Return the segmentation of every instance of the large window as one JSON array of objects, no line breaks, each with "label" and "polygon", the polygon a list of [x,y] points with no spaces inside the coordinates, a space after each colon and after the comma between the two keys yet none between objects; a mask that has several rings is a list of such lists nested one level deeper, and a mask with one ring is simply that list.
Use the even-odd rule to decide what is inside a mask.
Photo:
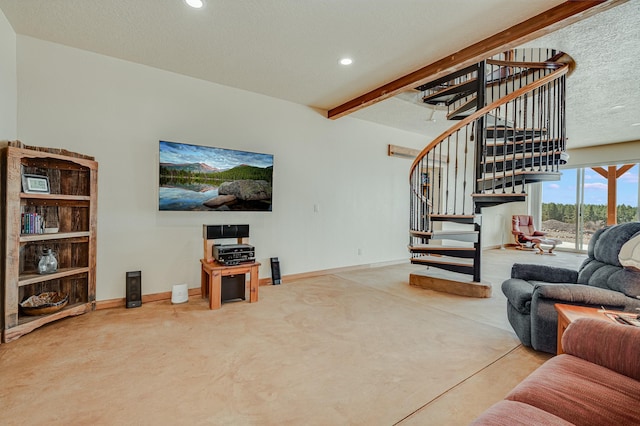
[{"label": "large window", "polygon": [[[562,240],[561,248],[579,250],[585,250],[594,232],[610,223],[614,218],[607,217],[611,214],[608,208],[609,201],[615,199],[617,223],[622,223],[640,220],[639,211],[639,166],[636,164],[632,166],[600,167],[563,170],[561,180],[542,184],[542,211],[541,230],[546,231],[548,237]],[[609,193],[610,179],[615,179],[616,194],[614,198]]]},{"label": "large window", "polygon": [[562,171],[561,181],[544,182],[542,188],[542,215],[541,230],[547,232],[548,237],[562,240],[561,247],[575,249],[576,247],[577,223],[577,213],[576,209],[578,205],[578,169],[570,169]]},{"label": "large window", "polygon": [[640,220],[640,210],[639,197],[640,199],[639,185],[640,167],[638,163],[635,166],[618,178],[617,187],[617,222],[622,223],[631,222]]}]

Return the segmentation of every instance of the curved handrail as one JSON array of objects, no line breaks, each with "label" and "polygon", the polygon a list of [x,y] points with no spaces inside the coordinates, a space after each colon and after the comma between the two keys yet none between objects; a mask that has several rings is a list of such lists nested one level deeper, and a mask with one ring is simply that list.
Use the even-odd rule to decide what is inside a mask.
[{"label": "curved handrail", "polygon": [[436,138],[419,153],[414,160],[410,168],[410,183],[414,170],[427,153],[434,147],[459,130],[483,116],[489,113],[498,107],[507,103],[519,97],[556,79],[560,76],[567,74],[571,65],[568,62],[549,74],[533,82],[526,85],[480,109],[462,120],[455,125],[444,132]]}]

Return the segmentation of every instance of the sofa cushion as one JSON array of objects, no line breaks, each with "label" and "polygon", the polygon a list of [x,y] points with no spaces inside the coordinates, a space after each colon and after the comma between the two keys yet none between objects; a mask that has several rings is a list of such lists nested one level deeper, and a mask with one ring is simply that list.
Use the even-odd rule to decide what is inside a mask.
[{"label": "sofa cushion", "polygon": [[481,425],[494,426],[528,426],[532,425],[543,426],[570,426],[574,424],[563,419],[527,404],[515,401],[503,400],[493,405],[479,417],[473,421],[470,425],[475,426]]},{"label": "sofa cushion", "polygon": [[592,257],[601,262],[611,265],[620,266],[618,255],[623,245],[633,237],[636,233],[640,232],[640,222],[630,222],[605,228],[601,233],[596,234],[591,238],[595,240]]},{"label": "sofa cushion", "polygon": [[558,267],[533,264],[522,264],[516,263],[512,266],[511,273],[511,278],[534,281],[573,283],[577,283],[578,273],[575,271],[570,269]]},{"label": "sofa cushion", "polygon": [[596,287],[608,289],[608,278],[614,273],[622,270],[622,267],[608,264],[593,259],[584,264],[582,269],[578,272],[577,284],[585,284]]},{"label": "sofa cushion", "polygon": [[[535,371],[507,395],[506,399],[531,405],[575,424],[589,426],[637,424],[640,414],[640,406],[637,402],[640,394],[640,382],[601,366],[571,355],[564,354],[552,358]],[[591,344],[600,344],[592,341]]]},{"label": "sofa cushion", "polygon": [[636,271],[628,269],[623,269],[616,272],[610,276],[607,282],[609,289],[620,292],[629,297],[640,299],[640,271]]},{"label": "sofa cushion", "polygon": [[[533,295],[533,300],[538,300],[545,299],[549,303],[555,303],[560,302],[570,304],[577,304],[598,307],[602,306],[615,307],[618,309],[623,309],[634,305],[633,300],[621,293],[588,285],[572,284],[544,283],[537,283]],[[554,308],[546,313],[552,314],[554,324],[556,323],[555,319],[557,316]],[[533,306],[534,302],[532,302],[532,309],[536,309]]]},{"label": "sofa cushion", "polygon": [[636,235],[640,235],[640,222],[631,222],[603,228],[595,232],[590,241],[587,252],[588,256],[579,269],[577,283],[600,287],[600,288],[613,289],[612,286],[618,286],[622,284],[618,281],[610,282],[609,278],[618,271],[622,270],[622,266],[619,260],[619,254],[623,246]]}]

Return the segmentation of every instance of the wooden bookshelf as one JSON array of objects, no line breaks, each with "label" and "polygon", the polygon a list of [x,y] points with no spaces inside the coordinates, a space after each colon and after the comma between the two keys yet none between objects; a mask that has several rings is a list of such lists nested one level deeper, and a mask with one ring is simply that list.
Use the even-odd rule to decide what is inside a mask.
[{"label": "wooden bookshelf", "polygon": [[[25,146],[18,142],[8,142],[1,146],[1,195],[4,212],[1,238],[3,259],[2,272],[4,285],[0,320],[2,324],[2,341],[6,343],[53,321],[95,310],[96,272],[97,186],[98,163],[91,157],[58,149]],[[61,310],[52,314],[37,316],[24,315],[19,306],[20,302],[33,295],[49,291],[67,293],[69,300],[68,305]],[[36,213],[42,217],[47,226],[58,228],[57,233],[24,233],[22,215],[26,213]],[[25,193],[22,187],[22,174],[46,176],[49,182],[49,193]],[[59,268],[53,273],[39,275],[37,267],[39,257],[46,248],[56,253]]]}]

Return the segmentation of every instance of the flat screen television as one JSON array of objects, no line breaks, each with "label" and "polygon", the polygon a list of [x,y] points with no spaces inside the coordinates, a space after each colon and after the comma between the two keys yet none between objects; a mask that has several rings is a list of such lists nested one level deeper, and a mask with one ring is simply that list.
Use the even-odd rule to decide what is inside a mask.
[{"label": "flat screen television", "polygon": [[272,211],[273,155],[229,149],[163,141],[159,141],[159,210],[180,211]]}]

